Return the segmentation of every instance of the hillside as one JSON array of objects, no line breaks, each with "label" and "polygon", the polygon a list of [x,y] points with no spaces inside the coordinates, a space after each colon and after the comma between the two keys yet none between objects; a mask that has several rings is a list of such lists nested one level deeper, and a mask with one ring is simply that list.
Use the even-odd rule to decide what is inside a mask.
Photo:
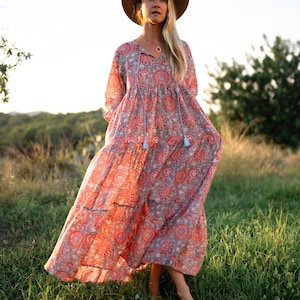
[{"label": "hillside", "polygon": [[63,141],[74,142],[83,140],[98,135],[103,136],[107,127],[107,123],[103,117],[103,110],[101,109],[96,111],[64,114],[52,114],[44,112],[33,114],[20,114],[16,113],[12,114],[6,114],[0,113],[0,152],[2,155],[6,146],[14,146],[21,148],[25,146],[29,143],[50,143],[58,145]]}]

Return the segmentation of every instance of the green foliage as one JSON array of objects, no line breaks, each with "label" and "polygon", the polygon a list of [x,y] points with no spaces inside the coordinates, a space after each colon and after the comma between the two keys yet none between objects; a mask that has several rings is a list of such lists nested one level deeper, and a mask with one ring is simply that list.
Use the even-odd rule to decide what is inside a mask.
[{"label": "green foliage", "polygon": [[8,102],[9,100],[9,90],[7,86],[8,81],[9,77],[9,71],[16,68],[24,59],[27,60],[31,58],[32,54],[23,52],[13,44],[9,44],[7,39],[2,36],[1,35],[0,53],[3,57],[0,57],[0,100],[4,103]]},{"label": "green foliage", "polygon": [[13,115],[0,113],[0,152],[4,152],[5,147],[13,145],[21,149],[27,148],[29,143],[40,143],[48,146],[50,142],[54,147],[59,147],[68,143],[73,143],[76,141],[81,141],[83,146],[96,136],[99,135],[103,138],[107,127],[107,123],[103,117],[103,110],[101,109],[96,111],[77,113],[60,114],[40,113],[30,116],[26,114],[19,114]]},{"label": "green foliage", "polygon": [[277,36],[272,45],[269,42],[266,36],[264,36],[265,45],[259,48],[260,55],[256,56],[255,54],[247,56],[247,65],[240,64],[233,59],[232,64],[217,61],[217,69],[213,72],[208,73],[214,79],[215,83],[210,85],[208,92],[210,96],[209,104],[219,105],[220,110],[218,115],[224,119],[231,122],[243,122],[245,126],[250,128],[249,133],[261,134],[274,143],[293,147],[297,148],[300,144],[300,120],[299,116],[300,108],[300,42],[293,43]]}]

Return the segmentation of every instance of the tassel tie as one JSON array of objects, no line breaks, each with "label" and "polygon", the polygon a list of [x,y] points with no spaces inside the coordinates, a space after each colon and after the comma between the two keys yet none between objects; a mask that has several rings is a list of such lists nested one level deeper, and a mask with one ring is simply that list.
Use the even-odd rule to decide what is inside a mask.
[{"label": "tassel tie", "polygon": [[190,146],[190,142],[188,138],[185,136],[184,137],[184,145],[185,147],[189,147]]},{"label": "tassel tie", "polygon": [[142,149],[144,150],[148,150],[149,148],[146,138],[145,137],[143,142]]},{"label": "tassel tie", "polygon": [[182,132],[183,137],[183,141],[184,147],[188,147],[190,146],[190,142],[188,138],[185,134],[184,129],[182,117],[180,105],[180,98],[182,98],[178,95],[180,95],[180,91],[178,86],[176,86],[177,97],[178,109],[179,119]]}]

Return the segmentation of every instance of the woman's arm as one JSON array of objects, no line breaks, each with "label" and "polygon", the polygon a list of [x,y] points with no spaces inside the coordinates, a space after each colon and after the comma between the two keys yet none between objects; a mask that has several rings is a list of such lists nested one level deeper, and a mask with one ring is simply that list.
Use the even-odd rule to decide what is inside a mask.
[{"label": "woman's arm", "polygon": [[198,83],[195,68],[194,62],[190,48],[188,45],[189,44],[184,43],[184,46],[186,54],[188,67],[187,72],[184,79],[185,83],[195,97],[197,96],[198,92]]},{"label": "woman's arm", "polygon": [[117,108],[124,96],[126,91],[126,87],[124,79],[124,75],[122,71],[122,66],[120,63],[120,54],[116,50],[113,60],[108,80],[105,96],[106,102],[105,100],[106,113],[104,114],[104,118],[109,122],[112,118]]}]

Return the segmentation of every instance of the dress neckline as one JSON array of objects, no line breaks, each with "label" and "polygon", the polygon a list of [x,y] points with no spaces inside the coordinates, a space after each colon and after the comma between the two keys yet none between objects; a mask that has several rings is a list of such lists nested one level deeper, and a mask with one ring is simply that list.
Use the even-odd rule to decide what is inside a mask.
[{"label": "dress neckline", "polygon": [[149,55],[155,59],[156,60],[157,60],[165,56],[165,52],[162,51],[158,57],[157,57],[154,55],[149,51],[142,46],[135,40],[131,41],[143,52]]}]

